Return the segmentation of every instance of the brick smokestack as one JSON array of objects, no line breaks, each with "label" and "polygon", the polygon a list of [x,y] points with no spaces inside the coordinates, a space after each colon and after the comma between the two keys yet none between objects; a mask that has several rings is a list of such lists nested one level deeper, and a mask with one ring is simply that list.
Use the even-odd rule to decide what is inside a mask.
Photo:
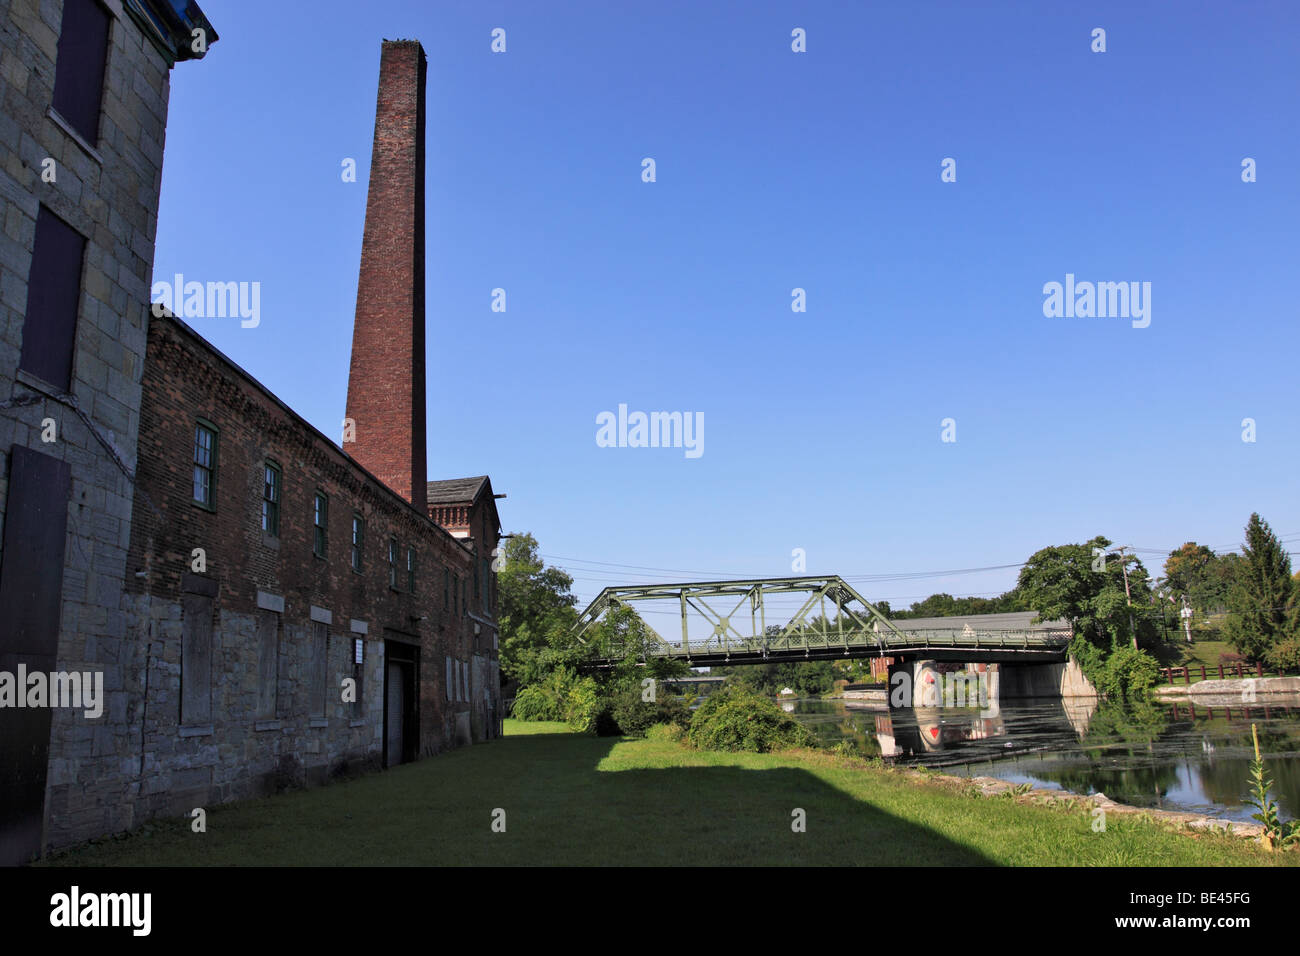
[{"label": "brick smokestack", "polygon": [[356,461],[425,514],[427,467],[425,355],[425,104],[426,56],[419,41],[383,41],[380,75],[356,309],[346,413],[355,423],[355,440],[342,446]]}]

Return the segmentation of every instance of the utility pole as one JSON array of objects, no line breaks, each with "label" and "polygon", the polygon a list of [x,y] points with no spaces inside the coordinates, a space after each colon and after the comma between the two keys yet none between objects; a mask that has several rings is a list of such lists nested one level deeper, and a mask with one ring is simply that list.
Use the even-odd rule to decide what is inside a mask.
[{"label": "utility pole", "polygon": [[1124,552],[1128,546],[1121,546],[1117,550],[1121,558],[1121,568],[1123,573],[1126,593],[1126,604],[1128,607],[1131,641],[1134,651],[1138,648],[1132,610],[1131,599],[1127,569],[1127,562],[1124,556]]}]

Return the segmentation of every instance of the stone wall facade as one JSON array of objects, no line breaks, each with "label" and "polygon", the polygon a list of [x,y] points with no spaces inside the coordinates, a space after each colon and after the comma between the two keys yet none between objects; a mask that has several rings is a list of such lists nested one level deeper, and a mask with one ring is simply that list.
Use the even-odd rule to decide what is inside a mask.
[{"label": "stone wall facade", "polygon": [[[129,825],[133,814],[116,781],[127,771],[139,740],[132,738],[129,674],[135,657],[122,604],[132,514],[132,495],[149,299],[171,69],[176,56],[162,32],[145,28],[142,0],[126,4],[117,0],[13,0],[0,6],[0,191],[4,208],[0,247],[0,529],[20,519],[10,511],[15,456],[41,461],[71,477],[67,499],[50,505],[48,519],[63,529],[61,563],[15,534],[0,550],[0,586],[8,582],[7,599],[24,606],[22,568],[37,563],[58,606],[49,619],[16,620],[13,606],[0,612],[0,671],[12,671],[18,662],[48,670],[102,672],[107,702],[102,718],[90,719],[77,709],[55,709],[50,713],[44,802],[8,787],[43,742],[44,729],[18,724],[20,712],[0,710],[0,736],[15,746],[0,759],[0,800],[9,812],[0,833],[0,864],[22,862],[37,848],[68,834],[94,835]],[[75,275],[75,323],[59,346],[72,361],[67,381],[53,381],[31,372],[33,343],[45,330],[27,322],[34,297],[70,294]],[[37,220],[52,222],[84,243],[84,254],[57,283],[36,271]],[[98,112],[90,124],[70,120],[53,107],[60,68],[69,89],[103,83]],[[64,28],[79,17],[107,24],[104,47],[58,59]],[[8,801],[40,804],[27,824],[9,827],[18,812]],[[56,824],[50,821],[53,792],[76,793],[75,801],[63,800]],[[33,487],[25,508],[43,492]]]}]

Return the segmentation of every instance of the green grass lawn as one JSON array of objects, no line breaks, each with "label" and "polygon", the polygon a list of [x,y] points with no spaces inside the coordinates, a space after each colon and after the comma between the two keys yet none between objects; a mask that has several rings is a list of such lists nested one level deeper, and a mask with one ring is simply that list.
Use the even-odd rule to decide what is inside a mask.
[{"label": "green grass lawn", "polygon": [[[1221,655],[1236,653],[1236,649],[1227,641],[1202,639],[1194,629],[1193,635],[1197,642],[1188,646],[1181,638],[1181,629],[1178,633],[1179,639],[1176,643],[1162,645],[1151,652],[1159,659],[1161,667],[1187,667],[1192,670],[1190,683],[1194,684],[1201,681],[1200,667],[1204,665],[1207,679],[1219,679],[1219,663]],[[1224,664],[1224,679],[1236,678],[1236,672]],[[1244,670],[1244,676],[1248,677],[1257,675],[1253,665],[1247,665]],[[1187,682],[1182,675],[1173,678],[1172,684],[1183,685]],[[1265,667],[1265,676],[1275,676],[1276,672],[1272,668]],[[1158,683],[1168,683],[1162,674]]]},{"label": "green grass lawn", "polygon": [[[1173,833],[1137,819],[1110,816],[1105,833],[1093,833],[1086,811],[1022,805],[1004,797],[974,797],[946,785],[810,752],[777,755],[729,754],[689,750],[671,741],[597,738],[567,733],[563,724],[529,725],[508,721],[506,738],[310,791],[209,808],[206,834],[191,833],[188,819],[159,823],[123,838],[103,840],[51,858],[47,865],[630,864],[981,865],[1144,865],[1265,864],[1279,860],[1243,840],[1218,835]],[[806,811],[806,833],[791,832],[792,810]],[[493,810],[505,810],[506,832],[492,832]],[[1300,863],[1300,853],[1279,858]]]}]

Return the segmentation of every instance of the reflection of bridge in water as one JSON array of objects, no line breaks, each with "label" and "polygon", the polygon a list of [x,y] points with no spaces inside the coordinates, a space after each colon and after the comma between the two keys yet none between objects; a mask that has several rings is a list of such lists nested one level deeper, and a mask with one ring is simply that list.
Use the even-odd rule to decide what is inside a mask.
[{"label": "reflection of bridge in water", "polygon": [[997,706],[976,710],[938,707],[890,708],[888,712],[874,715],[876,737],[883,757],[897,759],[916,758],[930,767],[984,760],[997,760],[1034,752],[1053,751],[1078,742],[1085,737],[1090,719],[1098,707],[1097,699],[1059,698],[1042,698],[1027,706],[1019,705],[1005,710]]}]

